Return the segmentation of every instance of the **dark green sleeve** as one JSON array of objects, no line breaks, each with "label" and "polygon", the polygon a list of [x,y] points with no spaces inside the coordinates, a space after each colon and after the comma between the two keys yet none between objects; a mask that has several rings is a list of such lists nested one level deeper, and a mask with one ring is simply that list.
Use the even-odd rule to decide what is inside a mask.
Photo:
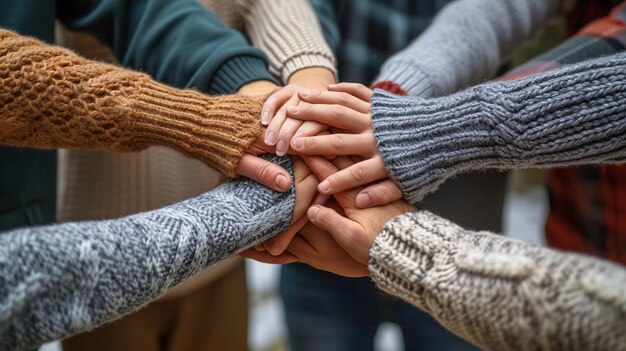
[{"label": "dark green sleeve", "polygon": [[149,73],[157,80],[175,86],[185,88],[194,88],[214,94],[233,93],[245,84],[257,80],[273,80],[267,69],[266,57],[260,50],[252,47],[240,33],[225,26],[217,17],[206,10],[196,0],[57,0],[57,15],[66,26],[73,30],[90,32],[112,48],[119,61],[125,66]]},{"label": "dark green sleeve", "polygon": [[338,57],[338,53],[341,43],[341,39],[340,30],[336,15],[336,12],[332,1],[328,0],[311,0],[309,1],[317,16],[323,32],[326,41],[336,57]]}]

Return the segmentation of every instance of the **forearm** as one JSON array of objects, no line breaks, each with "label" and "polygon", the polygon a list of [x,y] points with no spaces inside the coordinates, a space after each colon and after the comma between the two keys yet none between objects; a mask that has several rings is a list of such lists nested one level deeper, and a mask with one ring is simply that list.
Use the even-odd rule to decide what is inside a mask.
[{"label": "forearm", "polygon": [[602,350],[619,349],[626,344],[623,322],[626,317],[626,282],[626,272],[623,267],[592,257],[538,247],[516,240],[486,232],[472,232],[427,212],[415,212],[403,215],[387,223],[381,234],[377,237],[371,250],[369,267],[372,278],[380,288],[409,302],[432,315],[445,327],[469,341],[487,350],[524,350],[537,349]]},{"label": "forearm", "polygon": [[235,96],[209,97],[192,90],[181,90],[158,83],[145,74],[81,58],[70,51],[4,30],[0,29],[0,69],[3,73],[0,77],[0,143],[7,145],[46,148],[85,148],[124,152],[138,151],[153,145],[169,146],[189,156],[200,160],[228,175],[232,175],[239,159],[260,133],[259,117],[262,104],[259,100]]},{"label": "forearm", "polygon": [[542,28],[546,21],[560,9],[562,0],[458,0],[445,7],[435,19],[433,23],[423,34],[404,50],[391,57],[382,67],[374,87],[382,87],[391,83],[396,84],[411,96],[432,97],[445,95],[492,77],[502,60],[507,56],[520,44],[532,38],[535,33]]},{"label": "forearm", "polygon": [[373,127],[379,149],[391,178],[397,182],[407,198],[414,204],[426,194],[433,191],[448,178],[462,172],[489,169],[506,169],[540,167],[553,167],[605,163],[623,163],[626,158],[626,54],[619,54],[562,68],[515,81],[480,85],[447,97],[430,99],[394,97],[377,90],[372,103]]},{"label": "forearm", "polygon": [[334,74],[335,70],[334,56],[324,39],[321,29],[314,12],[307,0],[292,0],[288,1],[274,0],[237,0],[239,9],[243,14],[246,30],[253,44],[264,51],[269,58],[270,70],[284,82],[288,82],[291,76],[298,71],[307,68],[318,67],[327,69]]},{"label": "forearm", "polygon": [[[0,348],[4,350],[20,349],[37,346],[43,342],[61,338],[112,320],[137,309],[161,295],[167,290],[207,267],[286,229],[290,223],[294,204],[294,189],[286,193],[277,193],[250,180],[239,178],[225,183],[212,191],[169,207],[116,220],[72,223],[16,230],[0,234],[0,265],[3,271],[0,287],[0,310],[4,311],[0,316]],[[273,158],[282,166],[292,170],[290,158]]]}]

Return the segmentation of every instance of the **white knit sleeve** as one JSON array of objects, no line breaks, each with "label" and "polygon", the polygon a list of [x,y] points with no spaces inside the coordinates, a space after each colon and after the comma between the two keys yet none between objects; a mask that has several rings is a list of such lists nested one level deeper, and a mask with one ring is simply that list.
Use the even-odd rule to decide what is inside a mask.
[{"label": "white knit sleeve", "polygon": [[307,0],[237,0],[238,8],[244,19],[245,30],[253,45],[263,50],[268,56],[270,64],[270,71],[286,83],[291,75],[301,69],[313,67],[323,67],[336,72],[334,55],[325,40],[316,16]]},{"label": "white knit sleeve", "polygon": [[370,252],[369,268],[372,278],[381,289],[407,301],[436,318],[447,329],[486,350],[624,350],[626,346],[626,271],[624,267],[597,258],[540,247],[492,233],[467,230],[428,212],[421,211],[402,215],[387,223],[381,234],[377,237]]}]

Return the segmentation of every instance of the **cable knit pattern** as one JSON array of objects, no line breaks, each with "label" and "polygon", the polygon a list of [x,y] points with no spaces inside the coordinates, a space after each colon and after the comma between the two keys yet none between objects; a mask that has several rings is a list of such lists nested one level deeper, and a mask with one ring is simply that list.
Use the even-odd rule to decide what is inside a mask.
[{"label": "cable knit pattern", "polygon": [[626,335],[623,324],[626,319],[626,272],[623,267],[597,258],[538,247],[520,241],[486,232],[472,232],[427,212],[413,212],[398,217],[387,223],[371,249],[369,267],[372,278],[380,288],[407,301],[435,317],[443,326],[485,350],[626,350]]},{"label": "cable knit pattern", "polygon": [[[155,299],[167,290],[209,266],[286,229],[290,223],[295,202],[295,190],[285,193],[278,193],[251,180],[240,178],[225,183],[212,191],[168,207],[115,220],[71,223],[9,231],[0,236],[0,350],[32,348],[44,342],[65,337],[115,319],[138,308]],[[293,173],[290,158],[267,157]]]},{"label": "cable knit pattern", "polygon": [[196,158],[230,176],[234,176],[234,170],[241,156],[260,133],[259,117],[262,105],[261,100],[237,96],[208,97],[196,91],[176,89],[153,81],[149,76],[107,64],[86,60],[65,49],[48,45],[31,38],[20,36],[16,33],[0,29],[0,144],[48,148],[87,148],[123,152],[139,151],[153,145],[169,146],[190,157]]},{"label": "cable knit pattern", "polygon": [[307,0],[200,0],[200,2],[217,15],[229,26],[247,33],[253,45],[261,49],[267,54],[270,65],[270,71],[284,82],[288,82],[291,75],[301,69],[313,67],[324,67],[336,73],[334,55],[325,40],[315,14]]},{"label": "cable knit pattern", "polygon": [[372,101],[373,127],[379,149],[391,178],[397,182],[408,200],[415,204],[448,178],[462,172],[489,169],[507,169],[537,167],[552,167],[604,163],[623,163],[626,159],[626,53],[589,61],[515,81],[480,85],[447,97],[429,99],[399,97],[377,90]]},{"label": "cable knit pattern", "polygon": [[492,77],[499,66],[502,59],[509,55],[521,43],[532,38],[543,26],[549,18],[556,14],[565,1],[559,0],[459,0],[449,4],[440,12],[426,31],[408,47],[386,60],[376,81],[392,81],[400,85],[411,96],[431,97],[445,95]]}]

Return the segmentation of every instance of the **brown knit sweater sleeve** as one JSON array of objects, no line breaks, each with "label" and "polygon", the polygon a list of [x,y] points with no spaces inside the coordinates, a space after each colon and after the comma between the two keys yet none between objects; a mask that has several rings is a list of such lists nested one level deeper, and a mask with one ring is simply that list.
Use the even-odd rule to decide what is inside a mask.
[{"label": "brown knit sweater sleeve", "polygon": [[256,99],[239,96],[208,97],[196,91],[176,89],[154,81],[148,75],[114,66],[85,59],[68,50],[45,44],[37,40],[0,28],[0,144],[44,148],[84,148],[126,152],[138,151],[153,145],[169,146],[190,157],[198,159],[232,177],[239,159],[261,131],[259,120],[262,102]]}]

